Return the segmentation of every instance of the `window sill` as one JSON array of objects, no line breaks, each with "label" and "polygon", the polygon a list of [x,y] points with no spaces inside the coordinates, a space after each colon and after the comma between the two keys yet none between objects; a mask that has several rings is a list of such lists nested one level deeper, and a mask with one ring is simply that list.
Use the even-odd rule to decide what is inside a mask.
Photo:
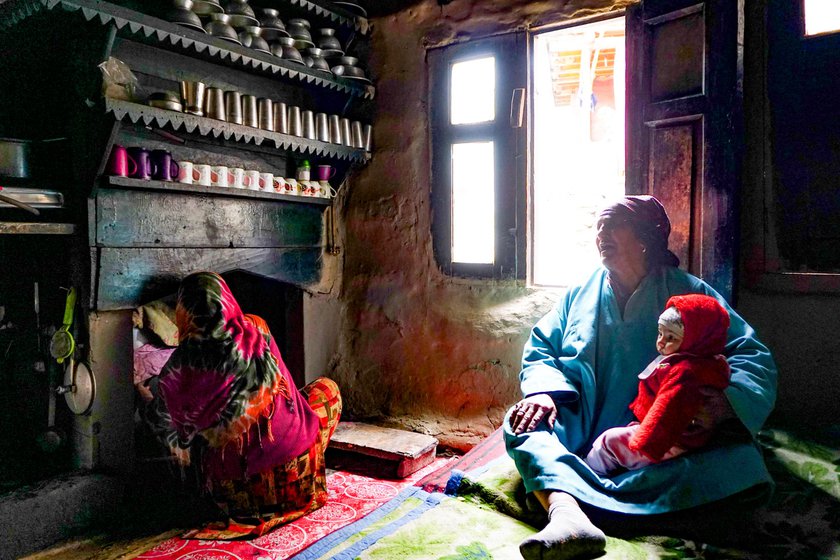
[{"label": "window sill", "polygon": [[750,288],[774,292],[809,294],[840,294],[840,274],[836,273],[801,272],[764,272]]}]

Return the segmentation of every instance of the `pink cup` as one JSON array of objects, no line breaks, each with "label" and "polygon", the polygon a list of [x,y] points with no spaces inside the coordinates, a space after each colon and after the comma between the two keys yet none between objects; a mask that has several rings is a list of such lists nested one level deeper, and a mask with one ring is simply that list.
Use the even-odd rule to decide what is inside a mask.
[{"label": "pink cup", "polygon": [[335,168],[330,165],[317,165],[317,181],[328,181],[334,176],[336,171]]},{"label": "pink cup", "polygon": [[137,166],[133,159],[129,158],[126,148],[117,144],[113,145],[108,164],[108,175],[125,177],[137,174]]}]

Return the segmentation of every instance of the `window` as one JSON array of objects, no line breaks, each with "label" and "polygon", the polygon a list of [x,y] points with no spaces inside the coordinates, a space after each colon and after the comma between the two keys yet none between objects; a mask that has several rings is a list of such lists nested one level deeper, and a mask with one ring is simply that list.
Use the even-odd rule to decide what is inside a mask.
[{"label": "window", "polygon": [[[528,279],[537,286],[566,286],[592,270],[599,262],[594,246],[595,213],[608,200],[624,194],[624,18],[613,19],[533,34],[529,59],[525,34],[511,34],[430,51],[433,233],[436,259],[444,273],[467,277]],[[526,95],[528,67],[532,70],[531,96]],[[531,126],[524,106],[530,98],[532,110]],[[525,150],[529,136],[532,140],[530,152]]]},{"label": "window", "polygon": [[805,36],[810,36],[836,32],[840,30],[840,2],[837,0],[803,0],[805,31]]},{"label": "window", "polygon": [[524,92],[527,69],[523,34],[512,34],[430,51],[431,82],[432,186],[433,233],[436,259],[444,273],[461,276],[489,278],[524,278],[525,229],[524,224],[525,180],[520,156],[524,148],[524,127],[511,122],[511,107],[514,91]]}]

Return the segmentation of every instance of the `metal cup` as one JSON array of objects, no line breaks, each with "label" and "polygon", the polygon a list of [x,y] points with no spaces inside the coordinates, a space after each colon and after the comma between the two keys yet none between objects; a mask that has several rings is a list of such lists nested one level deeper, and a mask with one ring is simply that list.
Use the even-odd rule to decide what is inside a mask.
[{"label": "metal cup", "polygon": [[226,117],[224,98],[224,91],[219,88],[212,87],[208,89],[207,87],[205,105],[205,115],[210,118],[225,121]]},{"label": "metal cup", "polygon": [[257,102],[257,97],[253,95],[242,95],[243,124],[255,128],[259,126],[259,120]]},{"label": "metal cup", "polygon": [[315,117],[316,139],[323,142],[329,142],[330,138],[327,115],[324,113],[317,113]]},{"label": "metal cup", "polygon": [[243,124],[242,101],[241,93],[237,91],[225,91],[225,109],[228,122],[236,124]]},{"label": "metal cup", "polygon": [[351,126],[350,121],[347,117],[340,119],[341,132],[342,144],[346,146],[352,146]]},{"label": "metal cup", "polygon": [[360,121],[354,121],[351,123],[352,143],[352,147],[357,148],[364,148],[364,143],[362,135],[362,127]]},{"label": "metal cup", "polygon": [[313,140],[316,139],[316,134],[314,120],[314,112],[307,110],[301,112],[302,124],[302,137]]},{"label": "metal cup", "polygon": [[260,98],[258,101],[258,120],[259,128],[264,130],[274,132],[275,128],[273,106],[274,105],[273,100],[266,98]]},{"label": "metal cup", "polygon": [[274,130],[279,133],[285,134],[289,134],[288,108],[286,104],[281,102],[276,102],[274,105]]},{"label": "metal cup", "polygon": [[368,124],[364,126],[363,133],[363,142],[364,148],[366,152],[372,152],[372,125]]},{"label": "metal cup", "polygon": [[340,124],[340,119],[338,115],[329,115],[329,126],[330,142],[336,144],[342,144],[342,140]]},{"label": "metal cup", "polygon": [[302,134],[302,124],[300,108],[296,106],[290,106],[288,110],[288,120],[289,134],[300,137]]},{"label": "metal cup", "polygon": [[189,81],[180,81],[181,97],[185,112],[199,116],[203,116],[203,111],[205,95],[205,85],[203,82]]}]

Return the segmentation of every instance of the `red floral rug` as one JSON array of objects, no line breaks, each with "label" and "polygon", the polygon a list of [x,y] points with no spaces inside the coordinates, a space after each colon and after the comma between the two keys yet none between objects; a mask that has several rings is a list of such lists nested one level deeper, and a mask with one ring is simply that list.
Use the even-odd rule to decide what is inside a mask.
[{"label": "red floral rug", "polygon": [[295,521],[280,527],[261,537],[250,541],[228,541],[188,540],[177,537],[166,540],[135,558],[153,560],[284,560],[302,551],[318,540],[351,523],[357,521],[398,495],[402,489],[415,484],[428,475],[443,468],[457,458],[438,458],[430,464],[407,478],[399,480],[383,479],[338,470],[327,476],[329,499],[325,506]]}]

